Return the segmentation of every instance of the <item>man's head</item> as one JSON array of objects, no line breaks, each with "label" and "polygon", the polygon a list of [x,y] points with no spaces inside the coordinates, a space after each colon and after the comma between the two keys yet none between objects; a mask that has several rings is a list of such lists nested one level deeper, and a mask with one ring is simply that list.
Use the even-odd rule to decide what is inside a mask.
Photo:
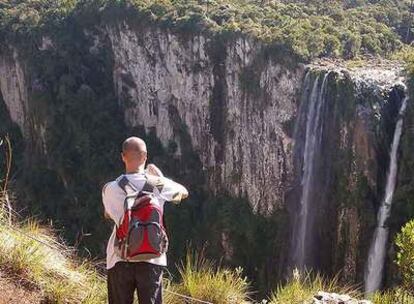
[{"label": "man's head", "polygon": [[123,142],[122,147],[122,159],[125,164],[127,171],[134,171],[138,170],[145,165],[147,158],[147,150],[145,142],[141,139],[137,137],[129,137]]}]

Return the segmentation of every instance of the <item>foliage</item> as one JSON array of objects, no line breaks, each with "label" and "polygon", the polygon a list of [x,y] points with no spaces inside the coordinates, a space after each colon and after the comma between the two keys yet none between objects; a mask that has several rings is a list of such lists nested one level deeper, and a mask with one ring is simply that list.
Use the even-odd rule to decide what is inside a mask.
[{"label": "foliage", "polygon": [[271,294],[270,304],[283,304],[288,303],[297,304],[301,304],[309,300],[320,291],[343,294],[347,294],[354,297],[360,297],[355,287],[347,286],[344,287],[339,284],[338,276],[331,279],[325,278],[319,274],[315,274],[311,272],[300,273],[296,268],[293,272],[292,278],[285,285],[281,285]]},{"label": "foliage", "polygon": [[414,296],[411,294],[406,290],[402,288],[396,288],[382,292],[378,292],[373,295],[371,299],[371,301],[375,304],[396,304],[394,303],[403,304],[414,304]]},{"label": "foliage", "polygon": [[[249,284],[246,278],[242,276],[242,269],[238,268],[234,270],[227,269],[216,266],[210,261],[204,258],[202,254],[192,253],[188,252],[185,264],[182,264],[180,268],[180,283],[172,286],[174,291],[191,297],[218,304],[239,304],[248,303],[249,295]],[[182,303],[182,299],[177,298],[170,304],[177,304]]]},{"label": "foliage", "polygon": [[414,220],[410,220],[402,229],[400,233],[396,235],[395,243],[398,248],[397,257],[396,261],[401,273],[403,281],[403,284],[406,289],[414,291]]},{"label": "foliage", "polygon": [[403,42],[409,42],[412,38],[410,34],[411,18],[408,1],[401,0],[363,1],[325,1],[239,0],[82,0],[48,1],[32,0],[28,1],[16,0],[3,0],[0,4],[0,30],[6,37],[12,33],[34,37],[43,30],[54,30],[55,26],[64,24],[71,17],[80,16],[87,20],[96,15],[107,16],[106,21],[113,22],[117,15],[123,18],[130,16],[135,21],[140,22],[144,19],[161,24],[173,29],[190,32],[207,30],[216,33],[246,34],[267,42],[287,47],[294,53],[306,59],[323,56],[352,58],[361,54],[388,55],[400,48]]}]

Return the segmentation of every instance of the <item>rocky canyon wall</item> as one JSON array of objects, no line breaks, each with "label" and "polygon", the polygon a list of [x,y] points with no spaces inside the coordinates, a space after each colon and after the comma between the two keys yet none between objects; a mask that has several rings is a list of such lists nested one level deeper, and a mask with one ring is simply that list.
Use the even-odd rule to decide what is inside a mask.
[{"label": "rocky canyon wall", "polygon": [[[156,134],[165,147],[172,141],[178,144],[178,156],[182,146],[190,145],[201,159],[202,169],[207,173],[209,189],[215,193],[227,193],[233,196],[247,198],[255,211],[268,214],[285,204],[284,193],[292,173],[292,142],[291,127],[296,113],[303,74],[303,67],[295,66],[289,68],[283,65],[283,58],[262,58],[266,47],[250,39],[240,37],[227,40],[201,35],[196,35],[185,39],[171,32],[155,28],[148,28],[138,31],[131,29],[126,22],[114,27],[109,27],[108,31],[114,54],[114,83],[124,109],[126,125],[131,126],[143,126],[147,129],[154,128]],[[177,119],[183,123],[192,142],[184,142],[173,128]]]}]

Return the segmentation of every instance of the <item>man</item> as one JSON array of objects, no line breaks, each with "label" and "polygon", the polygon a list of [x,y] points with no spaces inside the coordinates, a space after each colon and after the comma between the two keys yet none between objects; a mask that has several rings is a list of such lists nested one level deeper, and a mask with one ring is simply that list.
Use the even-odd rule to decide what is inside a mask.
[{"label": "man", "polygon": [[142,189],[147,181],[157,179],[157,184],[153,191],[154,200],[162,210],[166,201],[177,203],[189,196],[185,187],[164,177],[161,171],[154,164],[149,164],[145,171],[145,166],[147,159],[147,151],[145,142],[141,139],[137,137],[130,137],[123,142],[121,155],[125,166],[125,174],[105,185],[102,192],[103,201],[106,217],[114,221],[115,226],[107,246],[108,291],[109,304],[132,304],[135,290],[138,291],[139,304],[162,304],[162,279],[163,267],[167,266],[167,260],[165,252],[158,257],[136,262],[129,262],[125,261],[115,252],[116,230],[124,214],[124,202],[126,194],[118,183],[124,176],[137,189]]}]

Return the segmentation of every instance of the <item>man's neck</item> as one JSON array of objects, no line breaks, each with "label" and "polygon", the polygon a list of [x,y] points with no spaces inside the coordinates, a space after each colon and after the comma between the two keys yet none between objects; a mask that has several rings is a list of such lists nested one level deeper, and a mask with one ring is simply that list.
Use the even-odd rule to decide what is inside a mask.
[{"label": "man's neck", "polygon": [[131,174],[144,173],[144,167],[142,166],[138,168],[126,168],[125,173],[127,174]]}]

